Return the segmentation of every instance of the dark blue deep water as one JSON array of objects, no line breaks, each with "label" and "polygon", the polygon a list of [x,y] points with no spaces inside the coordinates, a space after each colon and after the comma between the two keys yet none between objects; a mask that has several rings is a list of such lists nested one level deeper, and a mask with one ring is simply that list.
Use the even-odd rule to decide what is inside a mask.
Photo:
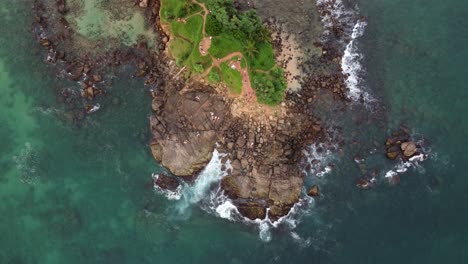
[{"label": "dark blue deep water", "polygon": [[264,242],[259,238],[257,226],[249,226],[218,218],[192,204],[183,217],[174,216],[175,204],[147,186],[152,173],[162,170],[153,160],[148,148],[150,101],[141,81],[117,77],[127,76],[124,69],[116,74],[113,87],[99,112],[88,118],[80,128],[64,121],[63,105],[56,101],[54,90],[76,84],[56,79],[54,70],[44,65],[41,50],[31,35],[31,1],[3,1],[0,7],[0,263],[357,263],[468,263],[468,161],[467,156],[468,104],[468,2],[461,0],[442,1],[434,0],[357,0],[357,4],[368,25],[358,44],[363,57],[362,64],[365,69],[365,88],[377,101],[379,113],[352,106],[345,115],[359,114],[360,122],[344,122],[344,132],[365,142],[384,142],[385,137],[402,125],[409,127],[414,134],[425,138],[430,157],[418,168],[412,168],[402,176],[399,186],[392,187],[382,180],[375,189],[368,191],[357,190],[355,183],[362,173],[352,158],[358,153],[368,161],[369,169],[378,164],[382,175],[395,164],[370,154],[365,147],[347,146],[344,153],[335,159],[335,169],[321,180],[323,194],[308,214],[300,217],[300,222],[294,230],[283,226],[272,230],[272,241]]}]

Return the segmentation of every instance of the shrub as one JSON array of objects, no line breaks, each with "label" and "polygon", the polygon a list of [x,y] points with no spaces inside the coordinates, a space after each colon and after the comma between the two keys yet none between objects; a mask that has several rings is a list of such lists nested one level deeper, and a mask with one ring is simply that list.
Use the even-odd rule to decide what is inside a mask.
[{"label": "shrub", "polygon": [[213,69],[213,71],[212,69],[208,75],[208,78],[209,82],[214,83],[219,83],[220,81],[221,80],[219,75],[217,71]]},{"label": "shrub", "polygon": [[196,73],[202,73],[204,70],[203,66],[201,64],[197,63],[198,64],[194,64],[193,69]]},{"label": "shrub", "polygon": [[218,36],[222,33],[223,29],[222,24],[211,14],[207,16],[205,28],[207,34],[211,36]]}]

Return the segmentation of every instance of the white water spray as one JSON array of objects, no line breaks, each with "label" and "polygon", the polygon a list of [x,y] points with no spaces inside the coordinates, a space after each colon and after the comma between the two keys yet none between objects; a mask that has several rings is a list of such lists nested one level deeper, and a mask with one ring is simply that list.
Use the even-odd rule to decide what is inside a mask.
[{"label": "white water spray", "polygon": [[[211,186],[216,183],[220,181],[223,177],[227,175],[226,171],[222,171],[222,165],[221,158],[225,156],[225,154],[221,154],[215,149],[211,160],[208,164],[199,175],[194,184],[190,185],[186,184],[182,190],[182,197],[177,206],[178,211],[183,214],[187,209],[191,205],[198,203],[208,196],[208,192]],[[230,167],[229,161],[227,161],[226,167]]]}]

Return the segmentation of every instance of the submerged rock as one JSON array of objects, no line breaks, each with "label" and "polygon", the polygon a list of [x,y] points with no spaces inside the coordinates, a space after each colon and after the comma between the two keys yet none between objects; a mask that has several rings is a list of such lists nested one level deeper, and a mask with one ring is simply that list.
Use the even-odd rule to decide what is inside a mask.
[{"label": "submerged rock", "polygon": [[319,187],[317,185],[313,185],[315,186],[312,186],[310,190],[308,191],[307,195],[311,196],[312,197],[316,197],[320,195],[319,191]]},{"label": "submerged rock", "polygon": [[180,185],[179,181],[176,178],[168,176],[169,175],[163,174],[159,174],[154,181],[154,184],[160,188],[165,190],[176,191],[177,189]]},{"label": "submerged rock", "polygon": [[372,182],[369,181],[365,179],[360,179],[356,182],[356,186],[361,189],[366,190],[371,188],[372,186]]},{"label": "submerged rock", "polygon": [[390,147],[392,148],[387,149],[387,154],[386,152],[387,158],[388,158],[392,160],[395,160],[400,154],[400,150],[396,147]]}]

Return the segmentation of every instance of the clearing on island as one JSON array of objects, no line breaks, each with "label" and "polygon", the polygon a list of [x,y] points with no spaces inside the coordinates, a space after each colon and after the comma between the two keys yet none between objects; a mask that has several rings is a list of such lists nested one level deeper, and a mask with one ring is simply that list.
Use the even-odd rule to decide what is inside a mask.
[{"label": "clearing on island", "polygon": [[245,12],[241,12],[236,9],[232,0],[187,0],[183,1],[177,0],[162,0],[160,17],[163,25],[171,36],[169,47],[170,54],[175,59],[178,66],[187,67],[190,71],[190,76],[200,78],[207,78],[210,83],[215,84],[223,82],[229,87],[232,94],[246,97],[268,105],[276,105],[282,101],[287,86],[283,70],[276,65],[270,31],[264,26],[254,10],[249,10]]}]

